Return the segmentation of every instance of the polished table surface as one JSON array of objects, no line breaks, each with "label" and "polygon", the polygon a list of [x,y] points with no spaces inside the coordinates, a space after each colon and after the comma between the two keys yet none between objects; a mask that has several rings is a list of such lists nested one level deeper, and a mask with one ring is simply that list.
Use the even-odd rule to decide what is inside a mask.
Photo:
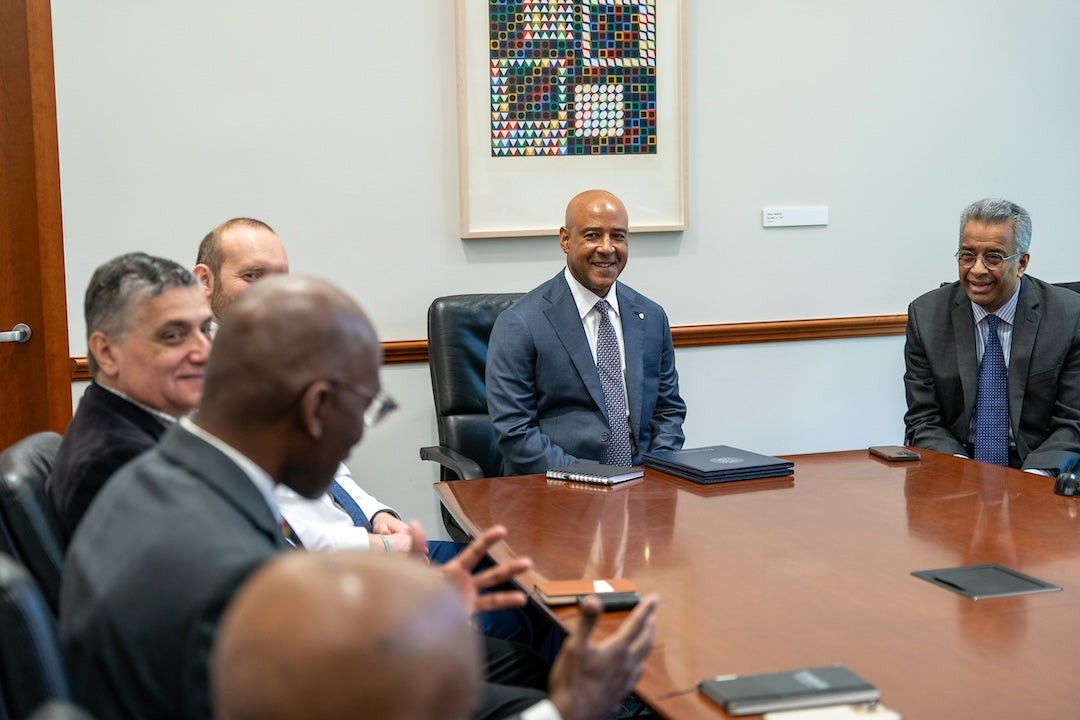
[{"label": "polished table surface", "polygon": [[[490,554],[497,560],[529,555],[535,566],[520,582],[528,590],[539,579],[628,577],[644,592],[660,592],[656,642],[635,693],[665,718],[723,718],[727,715],[694,690],[699,679],[720,674],[747,674],[842,663],[879,687],[883,702],[909,720],[951,718],[1080,718],[1080,500],[1053,494],[1053,479],[924,451],[919,462],[888,463],[859,451],[794,456],[794,478],[699,485],[648,469],[644,477],[609,489],[530,476],[436,483],[438,494],[458,521],[472,533],[500,522],[510,533]],[[912,571],[994,562],[1062,587],[1063,591],[974,601],[910,575]],[[566,627],[576,610],[564,607],[554,614]],[[602,620],[600,632],[611,632],[623,613]]]}]

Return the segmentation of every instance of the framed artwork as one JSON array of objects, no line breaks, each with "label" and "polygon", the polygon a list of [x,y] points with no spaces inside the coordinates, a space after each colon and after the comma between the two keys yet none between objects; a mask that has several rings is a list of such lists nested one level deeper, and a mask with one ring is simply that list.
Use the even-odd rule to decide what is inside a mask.
[{"label": "framed artwork", "polygon": [[632,231],[677,231],[688,226],[685,0],[456,0],[457,30],[460,233],[463,238],[549,235],[557,233],[565,206],[573,195],[590,188],[608,189],[626,204]]}]

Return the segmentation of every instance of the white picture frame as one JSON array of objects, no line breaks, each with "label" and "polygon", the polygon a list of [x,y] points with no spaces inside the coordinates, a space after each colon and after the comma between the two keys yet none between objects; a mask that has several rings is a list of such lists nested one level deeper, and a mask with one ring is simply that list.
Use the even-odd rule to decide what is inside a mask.
[{"label": "white picture frame", "polygon": [[[686,17],[685,0],[655,0],[656,126],[656,153],[629,155],[552,156],[498,157],[492,155],[491,57],[490,52],[489,0],[456,0],[457,35],[460,232],[461,238],[544,236],[557,233],[565,203],[574,195],[589,188],[604,188],[620,197],[627,208],[632,231],[682,231],[688,226]],[[614,4],[639,5],[628,0],[588,0],[573,3],[578,17],[584,8]],[[573,132],[573,108],[568,121]]]}]

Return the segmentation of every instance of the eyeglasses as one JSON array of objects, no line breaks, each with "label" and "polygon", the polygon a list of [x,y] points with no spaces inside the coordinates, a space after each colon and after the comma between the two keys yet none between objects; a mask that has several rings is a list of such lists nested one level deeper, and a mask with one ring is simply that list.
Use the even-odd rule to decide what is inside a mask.
[{"label": "eyeglasses", "polygon": [[377,391],[361,386],[354,386],[337,380],[331,379],[327,381],[336,389],[342,389],[356,394],[371,401],[364,414],[364,425],[369,428],[375,426],[399,406],[390,394],[382,390]]},{"label": "eyeglasses", "polygon": [[981,257],[984,267],[990,270],[996,269],[1002,266],[1005,262],[1018,257],[1021,253],[1018,252],[1008,256],[1003,255],[1002,253],[993,251],[985,253],[980,256],[973,252],[966,250],[959,250],[954,256],[962,268],[969,268],[973,267],[977,259]]}]

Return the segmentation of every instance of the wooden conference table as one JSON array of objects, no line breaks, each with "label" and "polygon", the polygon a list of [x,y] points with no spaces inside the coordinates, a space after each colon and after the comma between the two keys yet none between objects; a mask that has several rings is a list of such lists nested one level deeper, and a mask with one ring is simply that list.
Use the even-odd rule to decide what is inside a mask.
[{"label": "wooden conference table", "polygon": [[[924,451],[920,462],[887,463],[861,451],[792,456],[795,478],[702,486],[647,469],[644,479],[609,488],[546,480],[541,475],[436,483],[437,492],[457,520],[471,533],[502,522],[510,535],[491,552],[495,560],[530,555],[535,568],[520,579],[526,590],[542,579],[628,577],[644,592],[661,593],[655,644],[635,693],[663,717],[685,719],[727,717],[694,689],[701,678],[721,674],[746,674],[842,663],[879,687],[883,703],[910,720],[956,718],[1079,718],[1080,707],[1080,500],[1054,495],[1052,479]],[[974,601],[911,575],[912,571],[994,562],[1062,587],[1063,591]],[[566,628],[576,615],[574,608],[561,608],[554,615]],[[624,614],[603,618],[598,631],[609,634]]]}]

